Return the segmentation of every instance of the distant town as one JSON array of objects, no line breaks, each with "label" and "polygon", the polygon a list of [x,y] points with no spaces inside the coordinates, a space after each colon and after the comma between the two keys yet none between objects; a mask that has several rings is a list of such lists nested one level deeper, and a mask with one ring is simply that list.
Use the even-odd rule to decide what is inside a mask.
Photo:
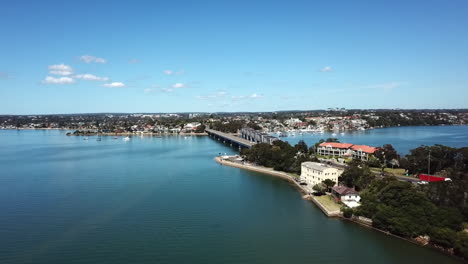
[{"label": "distant town", "polygon": [[74,130],[80,133],[162,133],[166,134],[173,133],[203,133],[207,126],[223,132],[235,133],[244,126],[269,133],[276,133],[280,136],[289,133],[329,131],[364,130],[377,128],[401,126],[442,125],[461,125],[468,124],[468,109],[436,110],[349,110],[342,108],[323,110],[240,113],[138,113],[134,114],[118,113],[36,115],[0,115],[0,129],[61,129]]}]

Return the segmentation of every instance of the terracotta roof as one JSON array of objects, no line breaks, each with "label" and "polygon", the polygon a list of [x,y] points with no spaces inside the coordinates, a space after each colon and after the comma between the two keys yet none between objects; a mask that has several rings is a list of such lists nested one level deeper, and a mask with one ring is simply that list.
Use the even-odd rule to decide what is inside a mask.
[{"label": "terracotta roof", "polygon": [[351,188],[344,186],[336,186],[332,187],[332,190],[340,195],[340,196],[350,194],[357,194],[359,193],[352,188]]},{"label": "terracotta roof", "polygon": [[366,145],[353,145],[351,148],[356,151],[361,150],[361,151],[366,153],[373,154],[377,149],[378,148],[368,146]]},{"label": "terracotta roof", "polygon": [[340,148],[347,149],[354,145],[353,144],[347,143],[328,142],[323,142],[325,143],[321,143],[319,146],[323,147],[330,146],[334,148]]}]

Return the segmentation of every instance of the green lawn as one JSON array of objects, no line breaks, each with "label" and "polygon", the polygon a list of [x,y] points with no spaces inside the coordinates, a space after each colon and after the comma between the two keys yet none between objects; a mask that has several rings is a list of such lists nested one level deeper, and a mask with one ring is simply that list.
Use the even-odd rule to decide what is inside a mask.
[{"label": "green lawn", "polygon": [[[398,176],[406,176],[406,172],[405,169],[399,168],[393,168],[395,169],[389,168],[385,168],[385,172],[388,174]],[[376,172],[381,172],[381,168],[377,168],[373,167],[372,166],[371,171]]]},{"label": "green lawn", "polygon": [[327,210],[332,211],[339,211],[341,207],[341,205],[336,203],[331,196],[327,195],[323,195],[321,196],[315,196],[315,197]]}]

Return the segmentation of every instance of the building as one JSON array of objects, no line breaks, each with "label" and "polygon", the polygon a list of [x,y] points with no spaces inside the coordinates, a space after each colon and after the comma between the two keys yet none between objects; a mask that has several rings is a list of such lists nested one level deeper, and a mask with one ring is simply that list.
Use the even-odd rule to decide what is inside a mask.
[{"label": "building", "polygon": [[317,153],[322,156],[343,157],[350,157],[355,159],[359,159],[367,161],[371,155],[372,155],[376,152],[378,148],[364,145],[356,145],[348,143],[326,142],[322,142],[317,148]]},{"label": "building", "polygon": [[317,148],[317,153],[320,155],[325,156],[350,157],[352,154],[351,146],[352,148],[353,144],[345,143],[327,142],[325,142],[320,144]]},{"label": "building", "polygon": [[329,179],[335,182],[335,184],[338,183],[338,178],[343,172],[343,170],[323,164],[315,162],[305,162],[301,164],[301,171],[300,180],[308,185],[313,187],[317,184],[322,183],[324,180]]},{"label": "building", "polygon": [[351,188],[344,186],[335,186],[333,187],[332,188],[332,196],[334,196],[337,201],[340,201],[347,206],[351,208],[357,207],[360,206],[360,202],[361,198],[359,195],[359,193],[352,188]]},{"label": "building", "polygon": [[243,128],[239,130],[238,134],[240,137],[255,143],[262,143],[273,144],[274,141],[279,140],[278,138],[269,135],[260,131],[255,130],[251,128]]}]

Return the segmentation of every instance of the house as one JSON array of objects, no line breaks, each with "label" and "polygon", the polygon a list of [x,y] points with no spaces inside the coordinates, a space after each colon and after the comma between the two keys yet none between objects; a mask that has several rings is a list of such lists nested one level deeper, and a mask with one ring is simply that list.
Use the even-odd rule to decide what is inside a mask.
[{"label": "house", "polygon": [[347,143],[327,142],[322,142],[317,148],[317,152],[319,155],[326,156],[348,157],[352,155],[352,151],[351,148],[354,144]]},{"label": "house", "polygon": [[338,182],[338,178],[343,172],[343,170],[334,167],[319,163],[315,162],[303,162],[301,165],[301,170],[300,181],[312,187],[318,184],[323,182],[324,180],[329,179],[336,183]]},{"label": "house", "polygon": [[336,200],[340,201],[347,206],[351,208],[354,208],[360,206],[360,202],[361,198],[359,195],[359,193],[352,188],[351,188],[344,186],[335,186],[333,187],[332,188],[332,194],[336,199]]},{"label": "house", "polygon": [[365,161],[369,160],[369,157],[374,154],[377,150],[377,148],[364,145],[354,145],[351,147],[352,151],[352,157],[356,159],[367,160]]},{"label": "house", "polygon": [[367,161],[370,157],[372,155],[378,150],[378,148],[364,145],[356,145],[348,143],[326,142],[322,142],[317,148],[317,153],[322,156],[343,157],[350,157]]}]

